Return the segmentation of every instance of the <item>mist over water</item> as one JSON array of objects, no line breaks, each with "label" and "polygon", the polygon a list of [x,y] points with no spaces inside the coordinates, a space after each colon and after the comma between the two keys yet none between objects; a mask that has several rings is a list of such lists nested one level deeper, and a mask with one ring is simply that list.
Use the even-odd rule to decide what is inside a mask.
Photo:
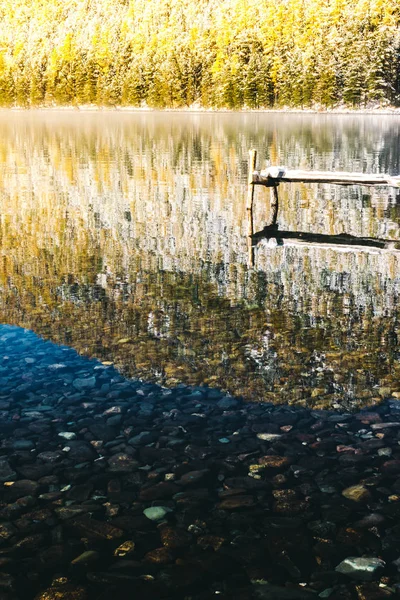
[{"label": "mist over water", "polygon": [[[284,165],[293,168],[399,173],[400,117],[389,116],[204,113],[38,112],[0,112],[0,224],[1,246],[0,279],[1,323],[26,327],[54,342],[71,346],[83,354],[112,362],[125,374],[171,386],[181,382],[219,387],[253,400],[321,407],[356,407],[381,401],[391,392],[400,391],[398,296],[400,288],[400,254],[395,251],[273,244],[261,239],[255,250],[254,267],[248,261],[246,200],[248,149],[257,148],[259,165]],[[400,240],[399,194],[393,188],[339,187],[326,185],[282,184],[279,188],[279,229]],[[268,189],[255,189],[254,231],[261,230],[271,219]]]}]

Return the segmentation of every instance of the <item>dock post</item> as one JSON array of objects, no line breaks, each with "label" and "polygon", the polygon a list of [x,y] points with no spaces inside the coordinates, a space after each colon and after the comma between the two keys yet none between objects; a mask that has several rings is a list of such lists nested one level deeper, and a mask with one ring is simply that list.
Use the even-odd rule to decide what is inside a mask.
[{"label": "dock post", "polygon": [[248,175],[248,185],[247,204],[246,206],[247,210],[252,210],[253,206],[254,192],[253,176],[253,172],[255,171],[257,155],[257,150],[253,149],[249,151]]},{"label": "dock post", "polygon": [[279,184],[274,184],[270,189],[270,193],[271,197],[270,204],[272,213],[271,216],[271,221],[270,226],[275,226],[277,222],[277,218],[279,206],[278,188],[277,190],[277,188]]},{"label": "dock post", "polygon": [[254,194],[253,173],[256,167],[257,150],[253,149],[249,151],[248,174],[248,188],[246,208],[247,215],[248,221],[248,253],[250,266],[254,266],[254,250],[252,236],[254,232],[253,221],[253,206]]}]

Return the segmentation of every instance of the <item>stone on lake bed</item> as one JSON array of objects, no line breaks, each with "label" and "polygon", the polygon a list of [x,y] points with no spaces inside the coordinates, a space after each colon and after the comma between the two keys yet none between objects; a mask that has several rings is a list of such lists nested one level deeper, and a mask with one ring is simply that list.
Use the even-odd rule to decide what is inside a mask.
[{"label": "stone on lake bed", "polygon": [[378,513],[370,513],[354,523],[354,527],[361,528],[368,528],[375,527],[382,524],[386,520],[384,516]]},{"label": "stone on lake bed", "polygon": [[371,425],[371,429],[375,430],[379,430],[391,428],[395,428],[400,427],[400,422],[387,422],[383,423],[375,423]]},{"label": "stone on lake bed", "polygon": [[99,553],[95,551],[89,550],[84,552],[74,559],[72,560],[71,564],[74,565],[84,565],[92,563],[98,560],[99,556]]},{"label": "stone on lake bed", "polygon": [[335,569],[338,572],[358,580],[367,581],[371,581],[379,569],[382,569],[387,564],[382,560],[375,557],[348,557],[339,564]]},{"label": "stone on lake bed", "polygon": [[153,550],[148,552],[144,557],[144,562],[154,564],[167,564],[173,562],[174,558],[173,553],[167,548],[163,547],[161,548],[157,548]]},{"label": "stone on lake bed", "polygon": [[44,592],[40,592],[36,597],[35,595],[35,600],[86,600],[88,599],[86,588],[82,586],[76,586],[71,584],[65,583],[67,584],[57,584],[48,588]]},{"label": "stone on lake bed", "polygon": [[37,482],[27,479],[21,479],[12,483],[6,483],[3,492],[5,496],[7,502],[11,502],[25,496],[35,496],[37,493],[40,486]]},{"label": "stone on lake bed", "polygon": [[394,476],[399,475],[400,473],[400,460],[390,460],[388,461],[387,461],[381,465],[380,469],[385,475]]},{"label": "stone on lake bed", "polygon": [[149,519],[155,521],[162,520],[167,514],[168,513],[173,511],[169,508],[161,506],[153,506],[155,507],[151,507],[144,509],[143,514]]},{"label": "stone on lake bed", "polygon": [[35,444],[33,441],[20,439],[21,440],[15,440],[12,445],[13,449],[17,451],[28,451],[35,448]]},{"label": "stone on lake bed", "polygon": [[254,505],[254,500],[253,496],[247,495],[238,495],[236,496],[228,497],[218,504],[218,508],[222,510],[233,510],[250,507]]},{"label": "stone on lake bed", "polygon": [[75,440],[77,436],[76,435],[74,432],[62,432],[58,433],[58,436],[64,438],[62,439],[71,440]]},{"label": "stone on lake bed", "polygon": [[176,549],[185,547],[189,546],[192,540],[191,534],[184,530],[163,523],[158,526],[159,528],[160,536],[163,546],[169,549]]},{"label": "stone on lake bed", "polygon": [[86,378],[76,378],[73,383],[73,386],[78,390],[82,390],[91,389],[95,387],[96,385],[96,378],[93,376]]},{"label": "stone on lake bed", "polygon": [[127,454],[123,453],[117,453],[108,460],[109,470],[115,472],[130,472],[135,471],[139,468],[139,463]]},{"label": "stone on lake bed", "polygon": [[111,407],[107,409],[102,413],[104,417],[105,416],[114,415],[118,415],[122,413],[122,410],[120,406],[116,405],[115,406],[111,406]]},{"label": "stone on lake bed", "polygon": [[149,487],[141,489],[139,495],[139,500],[145,502],[150,502],[162,499],[170,498],[180,491],[179,486],[172,482],[168,481],[163,481]]},{"label": "stone on lake bed", "polygon": [[90,495],[93,490],[93,484],[89,482],[70,487],[67,491],[67,496],[68,500],[71,500],[79,502],[83,502],[88,499]]},{"label": "stone on lake bed", "polygon": [[130,343],[133,340],[130,338],[121,338],[115,343],[118,345],[122,345]]},{"label": "stone on lake bed", "polygon": [[60,519],[63,520],[67,520],[72,519],[80,515],[84,514],[85,510],[78,505],[74,506],[64,506],[57,508],[55,508],[55,512]]},{"label": "stone on lake bed", "polygon": [[191,471],[184,474],[181,478],[179,482],[182,485],[186,485],[195,484],[204,479],[204,477],[208,475],[210,473],[209,469],[205,469],[201,470]]},{"label": "stone on lake bed", "polygon": [[10,466],[7,460],[3,458],[0,461],[0,482],[7,482],[11,481],[15,479],[17,474],[16,473]]},{"label": "stone on lake bed", "polygon": [[365,502],[371,499],[371,495],[369,491],[365,486],[360,484],[352,486],[347,488],[342,491],[342,495],[346,498],[355,502]]},{"label": "stone on lake bed", "polygon": [[69,448],[68,453],[69,451],[68,457],[75,462],[79,463],[93,460],[98,457],[98,454],[94,451],[92,446],[86,441],[80,440],[70,440],[67,447]]},{"label": "stone on lake bed", "polygon": [[119,529],[108,522],[96,520],[87,516],[79,516],[71,522],[71,526],[79,532],[86,538],[98,540],[115,540],[123,536],[124,534],[123,530]]},{"label": "stone on lake bed", "polygon": [[135,542],[131,540],[127,540],[129,541],[126,541],[114,550],[114,556],[119,557],[124,557],[134,552],[135,548]]},{"label": "stone on lake bed", "polygon": [[252,581],[253,585],[254,597],[259,600],[305,600],[317,597],[314,591],[310,591],[297,587],[283,587],[271,584],[258,579],[257,581]]},{"label": "stone on lake bed", "polygon": [[47,368],[52,371],[56,371],[58,370],[67,368],[67,365],[63,363],[54,363],[49,365],[48,364]]},{"label": "stone on lake bed", "polygon": [[222,409],[225,410],[229,410],[236,407],[239,403],[235,398],[227,397],[223,398],[217,402],[217,406]]},{"label": "stone on lake bed", "polygon": [[150,431],[143,431],[138,434],[138,435],[134,436],[128,440],[128,443],[133,446],[145,444],[152,441],[152,437],[153,437]]},{"label": "stone on lake bed", "polygon": [[284,456],[271,455],[269,456],[264,456],[259,459],[259,466],[266,468],[282,468],[290,465],[291,461],[289,458]]},{"label": "stone on lake bed", "polygon": [[275,441],[281,438],[282,436],[281,434],[265,433],[258,433],[257,436],[258,439],[265,441]]},{"label": "stone on lake bed", "polygon": [[60,451],[44,451],[37,455],[38,458],[44,462],[49,463],[54,463],[58,461],[62,458],[62,455]]},{"label": "stone on lake bed", "polygon": [[13,526],[11,522],[4,522],[0,524],[0,545],[4,542],[5,542],[13,536],[17,531],[15,527]]},{"label": "stone on lake bed", "polygon": [[332,594],[334,590],[333,588],[328,588],[324,590],[317,596],[320,598],[329,598]]},{"label": "stone on lake bed", "polygon": [[356,585],[357,596],[358,600],[385,600],[388,598],[394,598],[394,591],[392,587],[387,585],[381,585],[377,582],[370,582]]},{"label": "stone on lake bed", "polygon": [[223,537],[211,535],[204,535],[197,538],[197,545],[204,549],[212,548],[214,551],[218,551],[225,542],[227,540]]},{"label": "stone on lake bed", "polygon": [[382,447],[384,448],[379,448],[377,452],[379,456],[388,456],[388,457],[392,455],[392,449],[389,447]]}]

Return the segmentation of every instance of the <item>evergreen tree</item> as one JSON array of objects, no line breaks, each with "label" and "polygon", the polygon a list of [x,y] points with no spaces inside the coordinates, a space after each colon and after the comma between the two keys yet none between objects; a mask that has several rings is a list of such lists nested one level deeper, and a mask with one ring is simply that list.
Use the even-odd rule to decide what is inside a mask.
[{"label": "evergreen tree", "polygon": [[256,108],[275,106],[320,106],[331,107],[343,102],[352,106],[361,106],[370,102],[400,104],[400,3],[396,0],[304,0],[190,0],[186,2],[179,0],[70,0],[67,4],[57,0],[4,0],[0,5],[0,102],[5,105],[31,106],[45,104],[141,105],[183,107],[196,103],[207,107]]}]

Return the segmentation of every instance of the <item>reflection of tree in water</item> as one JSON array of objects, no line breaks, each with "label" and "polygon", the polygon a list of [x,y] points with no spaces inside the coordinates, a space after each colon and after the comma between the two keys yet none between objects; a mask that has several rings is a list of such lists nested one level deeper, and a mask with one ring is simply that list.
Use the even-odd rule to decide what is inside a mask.
[{"label": "reflection of tree in water", "polygon": [[256,365],[255,369],[262,377],[265,384],[265,388],[268,392],[273,390],[277,381],[279,381],[280,372],[278,354],[271,343],[271,332],[267,329],[261,336],[259,345],[256,343],[245,348],[245,356]]},{"label": "reflection of tree in water", "polygon": [[[271,119],[255,115],[195,118],[189,115],[183,120],[156,116],[98,120],[92,117],[79,125],[71,119],[49,128],[33,120],[20,129],[19,123],[1,123],[0,164],[1,219],[0,310],[3,321],[29,327],[55,341],[71,344],[83,353],[114,361],[125,373],[171,385],[181,382],[219,386],[248,398],[326,406],[342,401],[369,403],[400,387],[398,334],[399,258],[393,254],[346,252],[317,248],[258,247],[255,269],[248,268],[244,200],[249,139],[268,153],[270,144],[280,162],[292,163],[300,155],[310,167],[338,168],[344,160],[352,167],[359,159],[361,130],[367,170],[375,170],[376,149],[391,129],[389,160],[395,161],[400,130],[396,120],[384,121],[378,134],[361,119],[333,120],[331,126],[317,128],[313,119],[282,117],[284,125],[278,130]],[[374,235],[382,230],[395,236],[400,233],[395,202],[378,191],[318,189],[295,186],[282,192],[281,215],[289,228]],[[256,219],[264,224],[268,216],[262,189],[256,204]]]},{"label": "reflection of tree in water", "polygon": [[[113,361],[124,373],[172,386],[180,382],[218,386],[250,399],[323,406],[341,403],[367,403],[387,392],[383,388],[397,389],[399,374],[396,315],[380,319],[365,311],[355,309],[316,316],[293,312],[279,287],[274,286],[260,303],[250,290],[260,281],[255,272],[243,288],[247,298],[234,302],[218,295],[221,270],[215,283],[208,277],[166,272],[151,273],[143,272],[126,273],[124,284],[108,275],[101,285],[78,283],[55,285],[57,277],[53,264],[47,262],[42,281],[46,281],[47,303],[42,302],[42,289],[33,285],[29,277],[14,274],[11,285],[3,284],[1,303],[1,320],[31,328],[54,341],[71,344],[82,353]],[[326,292],[321,299],[332,308],[334,304]],[[341,299],[334,293],[336,303]]]}]

